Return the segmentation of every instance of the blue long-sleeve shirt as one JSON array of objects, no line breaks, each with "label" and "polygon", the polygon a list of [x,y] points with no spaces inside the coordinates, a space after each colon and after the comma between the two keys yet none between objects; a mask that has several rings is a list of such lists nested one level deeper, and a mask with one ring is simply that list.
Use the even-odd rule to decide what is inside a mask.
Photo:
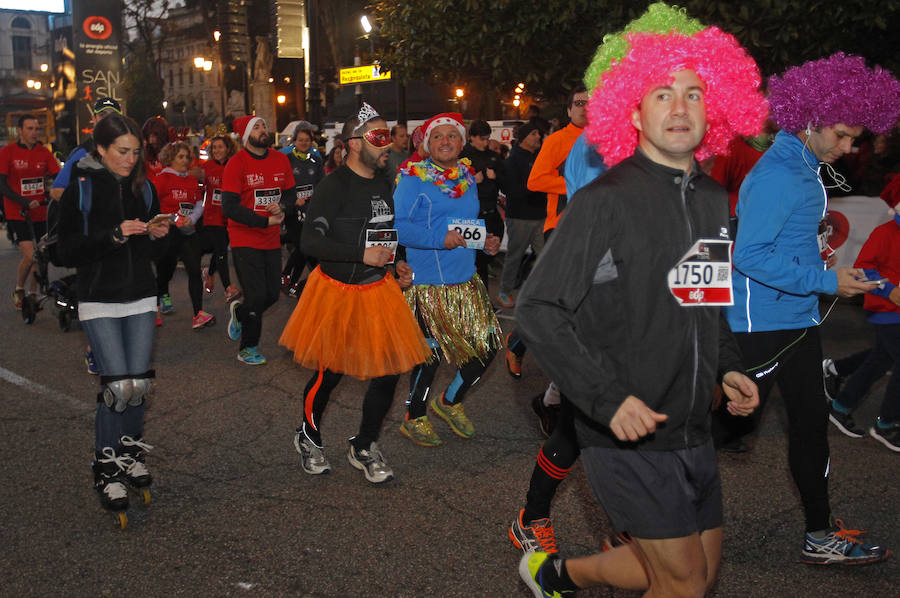
[{"label": "blue long-sleeve shirt", "polygon": [[564,173],[566,185],[566,190],[568,197],[573,197],[576,191],[591,182],[608,169],[603,161],[602,157],[593,146],[588,143],[585,133],[581,133],[573,145],[565,162]]},{"label": "blue long-sleeve shirt", "polygon": [[818,173],[819,163],[814,153],[796,136],[782,131],[777,134],[775,142],[748,174],[741,187],[736,211],[739,224],[733,259],[734,305],[725,310],[733,332],[749,332],[796,329],[817,325],[820,320],[818,308],[818,293],[834,294],[837,289],[837,274],[825,267],[817,241],[818,227],[827,210],[827,197]]},{"label": "blue long-sleeve shirt", "polygon": [[407,261],[414,271],[414,284],[458,284],[470,280],[475,272],[475,250],[460,247],[450,250],[444,249],[444,241],[448,231],[449,220],[453,218],[476,219],[479,212],[477,188],[473,181],[462,197],[452,198],[434,184],[407,174],[401,174],[394,194],[395,220],[399,243],[407,248]]}]

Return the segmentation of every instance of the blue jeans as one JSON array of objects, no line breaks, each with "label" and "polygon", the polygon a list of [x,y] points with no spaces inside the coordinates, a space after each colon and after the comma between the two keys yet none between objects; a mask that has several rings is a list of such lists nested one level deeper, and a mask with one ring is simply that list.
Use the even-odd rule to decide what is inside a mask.
[{"label": "blue jeans", "polygon": [[[87,337],[102,378],[111,377],[139,376],[149,370],[155,326],[155,312],[148,312],[122,318],[100,318],[82,321],[81,325]],[[137,406],[127,406],[123,412],[117,413],[99,400],[95,418],[95,448],[98,452],[109,446],[118,452],[119,439],[123,434],[135,438],[142,438],[145,403]]]}]

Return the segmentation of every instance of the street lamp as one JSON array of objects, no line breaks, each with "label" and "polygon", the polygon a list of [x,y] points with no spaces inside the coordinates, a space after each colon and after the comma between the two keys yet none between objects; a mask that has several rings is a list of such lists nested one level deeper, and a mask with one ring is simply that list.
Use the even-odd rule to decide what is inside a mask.
[{"label": "street lamp", "polygon": [[464,96],[464,91],[462,88],[458,88],[454,91],[457,99],[462,99]]},{"label": "street lamp", "polygon": [[372,30],[372,26],[366,15],[362,15],[360,19],[361,25],[366,34],[370,34]]},{"label": "street lamp", "polygon": [[[224,74],[222,68],[222,62],[220,59],[219,64],[219,71],[218,84],[221,88],[220,98],[221,110],[220,116],[224,122],[225,108]],[[211,72],[213,67],[213,60],[207,59],[203,56],[196,56],[193,60],[194,67],[205,72]],[[214,37],[217,41],[220,34],[217,30],[214,33]],[[204,109],[202,94],[201,93],[201,111]]]}]

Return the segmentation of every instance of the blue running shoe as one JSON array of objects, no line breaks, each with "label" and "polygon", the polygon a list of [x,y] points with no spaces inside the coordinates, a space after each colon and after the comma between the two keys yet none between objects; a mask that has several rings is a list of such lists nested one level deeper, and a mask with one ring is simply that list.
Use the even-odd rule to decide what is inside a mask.
[{"label": "blue running shoe", "polygon": [[99,375],[99,369],[94,359],[93,353],[89,350],[84,353],[84,362],[87,368],[88,373],[92,375]]},{"label": "blue running shoe", "polygon": [[806,534],[804,546],[800,561],[806,564],[829,565],[835,564],[846,565],[855,565],[875,563],[887,559],[891,552],[886,547],[874,545],[866,545],[857,537],[865,532],[858,530],[846,529],[841,519],[834,519],[834,526],[824,539],[818,540]]},{"label": "blue running shoe", "polygon": [[258,351],[258,347],[246,347],[248,348],[241,349],[238,354],[237,359],[242,362],[249,365],[265,365],[268,361]]},{"label": "blue running shoe", "polygon": [[229,339],[236,341],[240,340],[242,332],[242,326],[237,317],[236,312],[237,307],[242,304],[240,301],[234,300],[229,305],[229,311],[230,317],[226,332]]},{"label": "blue running shoe", "polygon": [[174,313],[175,309],[173,303],[169,294],[165,293],[160,297],[159,301],[159,305],[161,313],[165,315],[169,315]]}]

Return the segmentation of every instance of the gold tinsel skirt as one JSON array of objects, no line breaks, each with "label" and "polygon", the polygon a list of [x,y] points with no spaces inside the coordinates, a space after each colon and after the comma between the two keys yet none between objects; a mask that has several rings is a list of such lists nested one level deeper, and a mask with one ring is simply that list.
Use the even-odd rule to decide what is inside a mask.
[{"label": "gold tinsel skirt", "polygon": [[468,282],[451,285],[413,285],[403,291],[411,310],[426,329],[426,336],[435,339],[446,359],[460,365],[474,358],[483,362],[492,351],[500,347],[500,327],[485,286],[476,273]]}]

